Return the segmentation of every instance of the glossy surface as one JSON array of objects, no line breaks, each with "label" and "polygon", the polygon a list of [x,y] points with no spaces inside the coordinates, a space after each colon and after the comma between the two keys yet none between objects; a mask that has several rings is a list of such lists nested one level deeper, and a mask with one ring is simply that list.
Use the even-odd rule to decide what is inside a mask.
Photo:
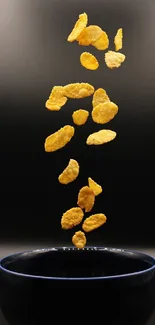
[{"label": "glossy surface", "polygon": [[80,250],[73,248],[69,248],[56,248],[36,250],[20,253],[4,258],[1,262],[1,266],[2,271],[16,275],[25,276],[46,278],[46,277],[59,280],[59,278],[66,280],[69,278],[73,280],[81,278],[87,280],[87,279],[102,278],[106,279],[136,276],[136,277],[143,274],[147,277],[147,272],[151,272],[154,271],[154,259],[150,257],[146,257],[144,254],[111,248],[91,248],[91,247]]},{"label": "glossy surface", "polygon": [[63,321],[65,314],[69,322],[73,320],[71,314],[71,310],[79,310],[78,316],[76,313],[76,318],[80,321],[81,316],[80,311],[85,310],[84,316],[81,317],[85,322],[91,319],[98,321],[102,316],[106,320],[106,324],[133,325],[146,324],[153,311],[155,303],[154,291],[154,282],[155,262],[153,258],[141,253],[111,248],[90,248],[82,250],[77,250],[73,248],[51,248],[31,251],[13,255],[5,258],[1,260],[0,273],[0,300],[2,309],[4,314],[11,325],[34,325],[46,323],[56,317],[58,321]]}]

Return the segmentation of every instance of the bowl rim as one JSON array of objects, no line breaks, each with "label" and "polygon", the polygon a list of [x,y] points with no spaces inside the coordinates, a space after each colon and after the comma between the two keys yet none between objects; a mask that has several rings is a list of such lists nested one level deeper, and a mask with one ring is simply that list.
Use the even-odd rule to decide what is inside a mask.
[{"label": "bowl rim", "polygon": [[[96,281],[103,280],[101,281],[108,280],[115,280],[129,278],[146,275],[146,274],[151,272],[151,271],[155,270],[155,258],[149,254],[144,253],[133,249],[127,249],[110,247],[98,246],[88,246],[82,249],[75,248],[70,246],[64,247],[66,246],[59,246],[55,247],[54,246],[50,247],[36,249],[32,249],[26,250],[8,255],[1,258],[0,261],[0,271],[2,271],[5,273],[19,277],[21,277],[33,279],[52,280],[59,281],[91,281],[95,280]],[[153,264],[152,266],[144,270],[130,273],[115,275],[108,276],[92,277],[60,277],[50,276],[52,277],[47,276],[35,275],[18,272],[10,270],[9,270],[3,266],[2,265],[3,262],[10,258],[17,257],[21,255],[28,254],[39,253],[51,251],[67,251],[65,250],[71,251],[69,250],[76,251],[106,251],[118,253],[124,253],[133,255],[145,258],[146,262],[152,262]]]}]

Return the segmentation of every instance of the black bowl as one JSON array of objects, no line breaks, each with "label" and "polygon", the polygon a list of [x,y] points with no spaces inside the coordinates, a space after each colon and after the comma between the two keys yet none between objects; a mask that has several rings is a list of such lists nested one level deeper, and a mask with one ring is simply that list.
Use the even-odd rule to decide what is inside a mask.
[{"label": "black bowl", "polygon": [[70,323],[78,322],[85,323],[91,321],[96,324],[101,321],[107,325],[141,325],[146,324],[154,309],[155,305],[155,287],[154,283],[155,273],[155,262],[154,258],[138,252],[109,248],[93,248],[89,247],[82,250],[71,248],[55,248],[35,250],[16,254],[3,258],[0,263],[0,304],[3,313],[10,325],[36,325],[40,324],[44,325],[57,323],[58,321]]}]

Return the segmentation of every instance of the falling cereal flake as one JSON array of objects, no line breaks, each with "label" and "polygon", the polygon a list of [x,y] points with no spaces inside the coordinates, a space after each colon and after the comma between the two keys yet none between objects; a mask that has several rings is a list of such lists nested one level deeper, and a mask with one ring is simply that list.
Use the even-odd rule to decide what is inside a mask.
[{"label": "falling cereal flake", "polygon": [[73,29],[71,33],[70,34],[67,39],[69,41],[67,42],[72,42],[76,40],[83,30],[87,25],[88,21],[88,17],[86,13],[82,13],[84,14],[80,14],[79,17],[79,18],[75,24]]},{"label": "falling cereal flake", "polygon": [[94,42],[92,42],[92,44],[96,49],[100,50],[104,50],[108,48],[109,46],[109,40],[108,36],[106,32],[102,31],[102,32],[99,38]]},{"label": "falling cereal flake", "polygon": [[118,107],[115,103],[108,101],[110,102],[106,101],[108,102],[98,104],[98,105],[93,108],[92,113],[92,118],[95,123],[104,124],[108,122],[113,119],[118,112]]},{"label": "falling cereal flake", "polygon": [[125,60],[126,56],[123,54],[119,52],[109,51],[105,53],[105,62],[108,68],[112,69],[117,68],[119,68],[121,65]]},{"label": "falling cereal flake", "polygon": [[88,180],[88,184],[89,186],[93,191],[95,195],[96,196],[97,196],[102,193],[102,187],[98,184],[91,178],[89,176]]},{"label": "falling cereal flake", "polygon": [[70,98],[79,99],[77,98],[82,98],[90,96],[94,93],[94,87],[88,83],[72,83],[65,86],[64,87],[64,92],[66,97]]},{"label": "falling cereal flake", "polygon": [[101,145],[109,142],[113,140],[116,136],[116,132],[115,132],[111,130],[108,130],[104,129],[102,130],[101,130],[97,132],[93,133],[89,135],[86,141],[87,145]]},{"label": "falling cereal flake", "polygon": [[93,191],[90,187],[86,186],[85,186],[81,188],[78,194],[78,199],[77,203],[79,207],[80,206],[83,209],[85,209],[85,212],[90,212],[92,209],[94,205],[95,201],[95,195]]},{"label": "falling cereal flake", "polygon": [[107,101],[109,102],[110,100],[106,92],[103,88],[98,88],[94,93],[92,102],[93,108],[94,108],[101,103],[107,102]]},{"label": "falling cereal flake", "polygon": [[99,65],[98,61],[95,56],[88,52],[84,52],[80,55],[80,59],[81,65],[87,69],[91,70],[95,70],[98,69]]},{"label": "falling cereal flake", "polygon": [[70,159],[68,164],[67,166],[59,176],[58,179],[61,184],[65,184],[65,185],[70,183],[72,182],[78,177],[79,173],[79,169],[80,169],[79,165],[77,161],[73,159]]},{"label": "falling cereal flake", "polygon": [[74,111],[72,115],[72,117],[74,124],[79,125],[77,126],[83,125],[85,124],[88,118],[89,114],[89,112],[88,111],[83,109],[79,109],[79,110]]},{"label": "falling cereal flake", "polygon": [[115,50],[117,51],[121,49],[122,49],[123,43],[122,45],[123,37],[123,29],[121,28],[119,29],[118,29],[116,34],[114,38]]},{"label": "falling cereal flake", "polygon": [[102,29],[99,26],[95,25],[90,25],[84,29],[83,30],[82,32],[77,39],[77,40],[79,43],[79,45],[88,46],[92,44],[94,42],[98,40],[102,33]]},{"label": "falling cereal flake", "polygon": [[67,101],[67,97],[64,96],[64,90],[63,86],[54,86],[51,92],[48,100],[47,100],[45,105],[48,110],[55,111],[59,111],[62,107],[63,106],[65,105]]},{"label": "falling cereal flake", "polygon": [[98,228],[104,224],[105,224],[107,220],[106,216],[102,213],[98,213],[100,214],[96,214],[92,215],[84,220],[82,227],[82,228],[85,232],[89,232],[94,230]]},{"label": "falling cereal flake", "polygon": [[84,248],[86,244],[86,237],[84,233],[85,232],[79,231],[75,232],[75,233],[72,238],[72,242],[74,245],[75,246],[80,249]]},{"label": "falling cereal flake", "polygon": [[59,130],[52,134],[47,137],[44,144],[45,150],[47,152],[53,152],[60,149],[66,145],[72,138],[74,135],[75,130],[73,126],[67,125],[65,125],[65,126],[59,129]]},{"label": "falling cereal flake", "polygon": [[76,207],[72,208],[68,210],[64,213],[63,214],[61,220],[61,226],[62,228],[68,230],[66,229],[70,229],[74,227],[75,226],[79,225],[83,219],[84,215],[83,210],[79,207]]}]

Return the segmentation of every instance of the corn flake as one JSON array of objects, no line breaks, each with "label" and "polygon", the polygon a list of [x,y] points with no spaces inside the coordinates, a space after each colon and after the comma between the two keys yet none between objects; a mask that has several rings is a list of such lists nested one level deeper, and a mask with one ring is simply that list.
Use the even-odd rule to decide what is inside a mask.
[{"label": "corn flake", "polygon": [[95,56],[88,52],[84,52],[80,55],[80,59],[81,65],[87,69],[92,70],[96,70],[99,66],[98,60],[97,60]]},{"label": "corn flake", "polygon": [[83,125],[85,124],[88,118],[89,114],[89,112],[88,111],[83,109],[79,109],[79,110],[74,111],[72,115],[73,120],[74,124],[79,125],[77,126]]},{"label": "corn flake", "polygon": [[73,98],[75,99],[82,98],[90,96],[94,93],[94,87],[88,83],[73,83],[65,86],[64,87],[65,96],[69,98]]},{"label": "corn flake", "polygon": [[84,220],[82,227],[82,228],[85,232],[89,232],[98,228],[104,224],[105,224],[107,219],[105,215],[101,213],[97,214],[92,215]]},{"label": "corn flake", "polygon": [[79,167],[80,169],[78,162],[76,160],[72,159],[70,159],[68,164],[67,166],[59,176],[58,179],[61,184],[67,184],[72,182],[78,177],[79,173]]},{"label": "corn flake", "polygon": [[75,233],[72,238],[72,242],[76,247],[80,249],[84,248],[84,247],[86,244],[86,237],[84,233],[85,232],[80,231],[79,231],[75,232]]},{"label": "corn flake", "polygon": [[82,13],[84,14],[80,14],[79,17],[79,18],[75,24],[73,29],[71,33],[69,35],[67,39],[68,42],[72,42],[76,40],[83,30],[87,25],[88,21],[88,17],[86,13]]},{"label": "corn flake", "polygon": [[44,145],[46,153],[47,152],[53,152],[60,149],[66,145],[72,138],[74,134],[75,130],[73,126],[67,125],[65,125],[65,126],[61,128],[57,131],[46,138]]},{"label": "corn flake", "polygon": [[86,141],[87,145],[101,145],[108,142],[112,141],[116,136],[116,132],[115,132],[111,130],[108,130],[104,129],[89,135]]},{"label": "corn flake", "polygon": [[109,39],[107,33],[104,31],[103,30],[100,36],[96,41],[92,42],[92,44],[96,49],[100,50],[104,50],[108,48],[109,46]]},{"label": "corn flake", "polygon": [[91,43],[96,41],[97,40],[98,40],[102,33],[102,29],[99,26],[95,25],[89,25],[88,27],[84,28],[82,32],[77,39],[77,41],[79,42],[79,46],[80,45],[88,46],[92,44]]},{"label": "corn flake", "polygon": [[61,222],[61,226],[62,228],[68,230],[66,229],[70,229],[79,224],[80,224],[83,219],[84,215],[83,211],[82,209],[78,207],[73,207],[75,208],[72,208],[68,210],[62,215]]},{"label": "corn flake", "polygon": [[108,122],[113,119],[118,112],[118,107],[115,103],[111,102],[104,102],[106,103],[101,103],[94,107],[92,111],[92,117],[93,121],[100,124],[104,124]]},{"label": "corn flake", "polygon": [[93,108],[100,104],[100,103],[104,103],[105,102],[110,101],[110,100],[106,92],[103,88],[98,88],[94,93],[92,102]]},{"label": "corn flake", "polygon": [[61,106],[54,104],[53,103],[53,102],[48,99],[45,104],[45,106],[48,110],[55,111],[59,111],[61,108]]},{"label": "corn flake", "polygon": [[123,35],[123,29],[121,28],[119,29],[118,29],[116,34],[114,38],[115,50],[117,51],[121,49],[122,49],[123,43],[122,45]]},{"label": "corn flake", "polygon": [[67,101],[67,97],[64,96],[64,90],[63,86],[54,86],[52,90],[48,100],[47,100],[45,105],[47,109],[48,109],[52,111],[58,111],[62,108],[61,107],[65,105]]},{"label": "corn flake", "polygon": [[123,62],[125,61],[126,56],[123,54],[119,52],[109,51],[106,53],[105,54],[105,62],[108,68],[112,69],[120,67]]},{"label": "corn flake", "polygon": [[80,208],[85,209],[85,212],[90,212],[92,209],[94,205],[95,201],[95,196],[93,191],[90,187],[86,186],[85,186],[81,188],[78,194],[78,199],[77,203]]},{"label": "corn flake", "polygon": [[89,176],[88,180],[88,184],[89,186],[93,191],[95,195],[96,196],[97,196],[102,193],[102,187],[98,184],[91,178]]}]

